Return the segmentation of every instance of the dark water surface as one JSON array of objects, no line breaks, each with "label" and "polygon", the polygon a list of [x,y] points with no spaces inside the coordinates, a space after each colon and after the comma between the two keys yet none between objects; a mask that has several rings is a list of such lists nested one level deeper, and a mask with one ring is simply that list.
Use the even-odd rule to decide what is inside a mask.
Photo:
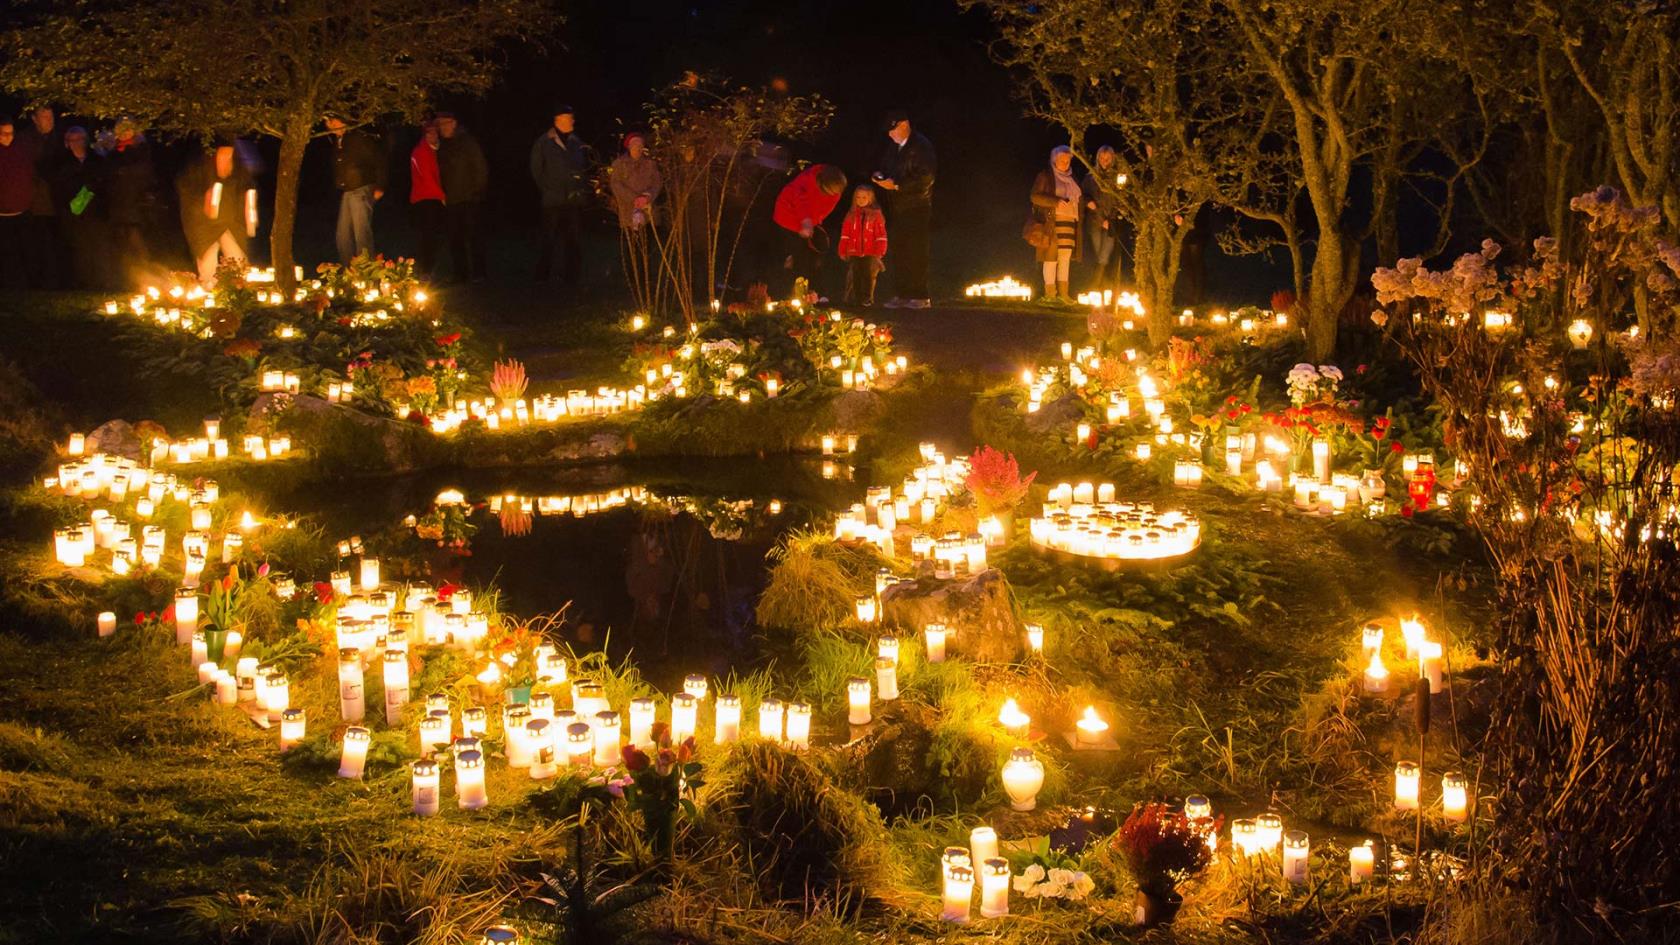
[{"label": "dark water surface", "polygon": [[[654,464],[617,464],[548,473],[538,470],[474,470],[347,484],[288,503],[310,510],[337,537],[386,533],[410,515],[425,515],[442,489],[459,489],[475,507],[470,520],[478,528],[464,557],[431,552],[427,563],[436,582],[446,578],[473,587],[494,585],[502,591],[502,609],[522,618],[567,608],[566,637],[581,650],[606,647],[615,660],[634,653],[635,663],[652,682],[670,691],[690,672],[723,675],[762,664],[769,656],[753,622],[753,609],[767,577],[766,555],[788,531],[810,525],[826,527],[826,515],[862,499],[863,485],[842,478],[824,480],[821,461],[793,459],[727,459]],[[483,502],[510,494],[534,500],[527,532],[519,516],[501,517]]]}]

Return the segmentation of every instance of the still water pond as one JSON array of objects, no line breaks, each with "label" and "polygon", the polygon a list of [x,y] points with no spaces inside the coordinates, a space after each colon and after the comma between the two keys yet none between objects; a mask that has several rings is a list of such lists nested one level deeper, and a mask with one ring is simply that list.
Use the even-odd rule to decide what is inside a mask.
[{"label": "still water pond", "polygon": [[307,503],[333,536],[399,534],[405,518],[428,516],[441,491],[458,489],[470,508],[465,520],[475,528],[460,554],[436,548],[435,542],[409,544],[425,549],[410,565],[432,581],[500,588],[503,608],[520,618],[567,609],[567,637],[580,650],[606,646],[615,659],[634,653],[636,664],[654,684],[675,689],[688,671],[720,675],[761,664],[767,658],[753,620],[753,607],[766,582],[768,553],[789,530],[825,522],[824,516],[862,499],[862,486],[843,479],[825,479],[819,461],[783,460],[685,461],[679,465],[615,465],[552,473],[528,470],[434,474],[338,487],[329,495],[311,495]]}]

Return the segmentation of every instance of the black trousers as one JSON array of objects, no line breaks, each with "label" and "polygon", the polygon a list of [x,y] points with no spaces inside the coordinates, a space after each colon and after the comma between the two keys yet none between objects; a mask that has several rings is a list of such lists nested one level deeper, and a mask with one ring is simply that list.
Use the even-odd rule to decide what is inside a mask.
[{"label": "black trousers", "polygon": [[28,274],[28,229],[26,216],[22,214],[0,216],[0,287],[21,289],[29,287]]},{"label": "black trousers", "polygon": [[888,232],[895,261],[892,275],[895,296],[905,299],[925,299],[930,297],[928,282],[929,249],[931,220],[931,203],[927,201],[899,201],[889,203],[887,209]]},{"label": "black trousers", "polygon": [[476,201],[446,203],[445,212],[451,248],[453,278],[457,281],[478,280],[486,277],[486,250],[483,242],[481,204]]},{"label": "black trousers", "polygon": [[547,280],[553,272],[553,265],[557,254],[561,284],[574,287],[579,281],[582,262],[581,236],[582,232],[582,207],[574,205],[546,206],[542,207],[541,247],[536,273],[537,280]]},{"label": "black trousers", "polygon": [[437,200],[423,200],[411,204],[418,236],[418,244],[415,262],[417,274],[426,277],[432,276],[436,270],[439,255],[444,242],[447,229],[444,203]]},{"label": "black trousers", "polygon": [[29,214],[24,217],[27,239],[25,248],[30,284],[35,289],[60,289],[65,287],[65,250],[57,216]]},{"label": "black trousers", "polygon": [[790,298],[794,284],[801,276],[807,280],[808,291],[820,293],[817,286],[821,265],[821,256],[812,246],[813,241],[821,240],[820,230],[811,241],[793,231],[777,226],[783,251],[781,279],[775,281],[770,284],[783,291],[782,298]]}]

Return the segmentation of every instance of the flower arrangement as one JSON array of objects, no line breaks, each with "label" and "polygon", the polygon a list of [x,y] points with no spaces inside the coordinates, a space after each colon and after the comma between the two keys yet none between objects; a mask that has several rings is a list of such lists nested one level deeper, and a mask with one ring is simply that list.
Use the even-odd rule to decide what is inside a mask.
[{"label": "flower arrangement", "polygon": [[1315,366],[1305,363],[1298,363],[1289,371],[1286,382],[1291,402],[1297,407],[1318,401],[1333,401],[1344,376],[1342,371],[1334,365],[1323,365]]},{"label": "flower arrangement", "polygon": [[438,547],[463,556],[470,554],[469,544],[478,527],[468,519],[468,510],[460,505],[451,504],[434,507],[431,511],[417,518],[413,524],[416,536],[423,540],[435,542]]},{"label": "flower arrangement", "polygon": [[1212,853],[1202,832],[1181,813],[1160,802],[1146,802],[1134,807],[1112,842],[1136,880],[1140,891],[1150,895],[1165,898],[1174,895],[1178,884],[1204,870],[1212,859]]},{"label": "flower arrangement", "polygon": [[970,468],[965,484],[975,499],[979,513],[983,516],[1011,510],[1024,500],[1032,483],[1036,477],[1036,471],[1022,477],[1015,456],[986,445],[977,450],[970,458]]},{"label": "flower arrangement", "polygon": [[1061,867],[1049,867],[1034,861],[1012,880],[1014,890],[1027,898],[1077,900],[1085,899],[1095,888],[1095,883],[1085,872]]},{"label": "flower arrangement", "polygon": [[523,397],[528,387],[528,380],[525,367],[521,361],[514,359],[503,361],[498,359],[494,363],[489,385],[492,394],[500,404],[515,401]]},{"label": "flower arrangement", "polygon": [[676,816],[680,810],[692,819],[699,816],[691,795],[703,782],[701,763],[694,761],[695,743],[692,737],[673,748],[670,743],[669,727],[664,722],[654,723],[652,734],[656,750],[652,756],[633,745],[624,746],[621,756],[630,781],[622,788],[627,807],[642,816],[644,836],[657,856],[669,856],[673,845]]}]

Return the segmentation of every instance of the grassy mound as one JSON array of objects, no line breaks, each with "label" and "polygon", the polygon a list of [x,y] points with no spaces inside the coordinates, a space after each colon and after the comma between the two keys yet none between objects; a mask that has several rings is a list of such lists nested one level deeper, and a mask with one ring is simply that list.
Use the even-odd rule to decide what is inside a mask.
[{"label": "grassy mound", "polygon": [[762,741],[743,745],[716,765],[708,776],[704,806],[715,825],[747,858],[763,895],[769,899],[823,904],[839,911],[853,911],[895,883],[898,871],[880,815],[866,802],[838,787],[825,773],[801,756]]}]

